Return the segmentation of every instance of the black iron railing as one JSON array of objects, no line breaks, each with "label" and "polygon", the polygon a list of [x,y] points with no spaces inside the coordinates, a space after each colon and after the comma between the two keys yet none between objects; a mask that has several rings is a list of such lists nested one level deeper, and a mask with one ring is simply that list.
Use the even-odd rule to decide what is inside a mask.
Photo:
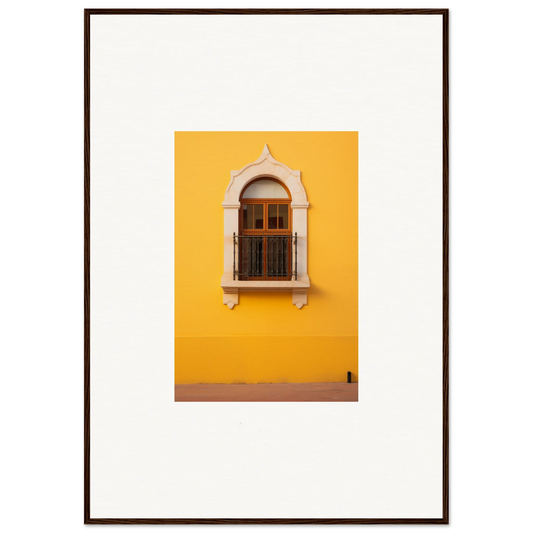
[{"label": "black iron railing", "polygon": [[297,264],[297,234],[275,234],[237,235],[233,233],[233,279],[242,281],[267,280],[276,280],[281,281],[285,280],[298,279]]}]

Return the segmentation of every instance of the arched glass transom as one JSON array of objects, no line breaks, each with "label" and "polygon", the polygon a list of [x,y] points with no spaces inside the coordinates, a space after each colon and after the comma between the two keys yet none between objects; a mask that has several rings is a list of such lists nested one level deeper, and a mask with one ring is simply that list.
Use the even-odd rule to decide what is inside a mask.
[{"label": "arched glass transom", "polygon": [[245,190],[242,196],[243,199],[275,198],[284,199],[289,199],[289,195],[283,186],[276,181],[269,179],[260,179],[250,184]]}]

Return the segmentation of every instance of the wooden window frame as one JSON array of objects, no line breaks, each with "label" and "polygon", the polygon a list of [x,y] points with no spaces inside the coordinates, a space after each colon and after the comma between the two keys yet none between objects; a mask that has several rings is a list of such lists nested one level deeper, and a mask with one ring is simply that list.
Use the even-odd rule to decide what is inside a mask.
[{"label": "wooden window frame", "polygon": [[[273,236],[277,235],[292,236],[292,218],[291,199],[267,198],[261,198],[259,199],[242,199],[239,211],[239,235],[248,236],[263,236],[263,250],[268,250],[267,239],[269,235]],[[289,242],[287,254],[287,268],[288,272],[287,276],[268,276],[268,270],[267,266],[268,260],[268,253],[264,251],[263,255],[262,276],[250,276],[247,280],[252,281],[256,280],[273,281],[290,281],[292,278],[292,242]],[[288,205],[288,229],[268,229],[268,205]],[[252,220],[255,221],[254,214],[256,205],[263,205],[263,229],[245,229],[243,223],[244,205],[250,205],[254,206],[252,213]],[[239,252],[239,272],[242,268],[241,255]],[[277,213],[277,222],[279,225],[279,207]]]},{"label": "wooden window frame", "polygon": [[[291,199],[265,199],[243,199],[241,202],[241,207],[239,211],[239,234],[250,235],[266,233],[289,235],[292,233],[292,218]],[[243,223],[243,205],[259,205],[263,204],[263,219],[264,223],[263,226],[268,226],[268,205],[282,205],[280,204],[288,205],[288,229],[269,229],[268,227],[264,227],[261,229],[245,229]],[[278,211],[278,224],[279,222],[279,209]]]}]

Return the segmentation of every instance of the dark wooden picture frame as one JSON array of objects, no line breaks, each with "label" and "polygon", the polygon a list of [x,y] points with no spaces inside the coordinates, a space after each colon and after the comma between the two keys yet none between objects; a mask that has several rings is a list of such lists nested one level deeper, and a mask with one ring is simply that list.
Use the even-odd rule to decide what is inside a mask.
[{"label": "dark wooden picture frame", "polygon": [[[91,524],[449,524],[449,396],[449,266],[448,261],[449,239],[449,172],[448,161],[449,131],[448,26],[449,14],[447,9],[86,9],[84,17],[84,147],[84,348],[84,524]],[[433,15],[442,17],[442,84],[442,116],[443,122],[442,141],[442,226],[443,230],[442,239],[442,314],[443,318],[442,373],[443,396],[442,401],[442,518],[388,518],[318,519],[314,518],[282,519],[223,519],[211,518],[207,519],[101,518],[91,518],[90,488],[91,484],[90,395],[90,372],[91,368],[90,351],[90,49],[91,15],[290,15],[330,15],[334,16],[373,15]]]}]

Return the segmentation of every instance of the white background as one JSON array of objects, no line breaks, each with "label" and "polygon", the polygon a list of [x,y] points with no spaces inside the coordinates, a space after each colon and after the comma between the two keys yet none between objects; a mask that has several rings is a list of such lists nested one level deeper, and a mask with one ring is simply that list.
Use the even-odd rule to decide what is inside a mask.
[{"label": "white background", "polygon": [[[442,17],[223,16],[161,17],[157,16],[91,16],[91,517],[200,518],[361,518],[442,517]],[[176,403],[172,401],[174,353],[174,150],[173,130],[229,130],[241,131],[359,130],[359,403]],[[318,207],[322,198],[309,198]]]}]

